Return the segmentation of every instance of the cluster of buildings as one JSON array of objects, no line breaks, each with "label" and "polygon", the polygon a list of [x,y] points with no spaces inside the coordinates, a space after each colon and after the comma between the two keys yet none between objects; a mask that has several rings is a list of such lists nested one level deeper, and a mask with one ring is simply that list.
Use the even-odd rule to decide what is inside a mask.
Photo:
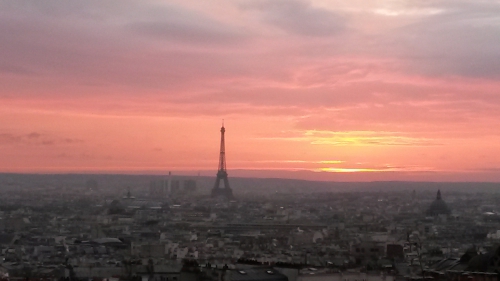
[{"label": "cluster of buildings", "polygon": [[150,198],[155,198],[163,200],[167,198],[178,197],[184,195],[192,195],[196,192],[197,188],[197,183],[195,179],[190,179],[190,178],[182,180],[176,179],[172,179],[172,175],[170,171],[167,179],[153,180],[150,181],[149,190],[149,194]]},{"label": "cluster of buildings", "polygon": [[[210,197],[207,189],[205,195],[175,197],[171,192],[161,197],[153,184],[143,190],[124,188],[113,196],[105,187],[89,181],[91,192],[80,192],[76,189],[69,189],[52,197],[40,195],[44,188],[33,188],[30,196],[7,189],[0,201],[0,275],[4,279],[59,279],[80,280],[84,279],[171,280],[311,281],[334,280],[348,281],[412,279],[495,280],[500,269],[499,229],[500,211],[497,207],[500,197],[493,194],[469,194],[459,193],[435,194],[410,192],[320,193],[289,194],[279,193],[262,200],[255,199]],[[183,186],[193,186],[187,180]]]}]

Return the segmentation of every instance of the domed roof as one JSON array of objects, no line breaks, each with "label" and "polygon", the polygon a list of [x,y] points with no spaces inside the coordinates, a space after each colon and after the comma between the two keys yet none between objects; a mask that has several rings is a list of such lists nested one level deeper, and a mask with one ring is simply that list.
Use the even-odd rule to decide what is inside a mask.
[{"label": "domed roof", "polygon": [[446,203],[442,200],[440,190],[438,190],[436,199],[433,202],[430,206],[426,213],[426,214],[430,216],[445,215],[449,215],[451,212]]}]

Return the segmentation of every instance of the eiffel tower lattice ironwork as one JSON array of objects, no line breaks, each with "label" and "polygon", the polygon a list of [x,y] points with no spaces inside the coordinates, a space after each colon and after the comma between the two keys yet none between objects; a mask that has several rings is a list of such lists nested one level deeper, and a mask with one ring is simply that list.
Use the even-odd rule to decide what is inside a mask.
[{"label": "eiffel tower lattice ironwork", "polygon": [[[225,128],[223,123],[220,131],[221,133],[220,153],[219,158],[219,163],[218,170],[215,183],[211,194],[213,198],[222,197],[229,199],[233,198],[232,190],[229,185],[228,176],[226,168],[225,147]],[[220,186],[222,181],[224,185],[223,189]]]}]

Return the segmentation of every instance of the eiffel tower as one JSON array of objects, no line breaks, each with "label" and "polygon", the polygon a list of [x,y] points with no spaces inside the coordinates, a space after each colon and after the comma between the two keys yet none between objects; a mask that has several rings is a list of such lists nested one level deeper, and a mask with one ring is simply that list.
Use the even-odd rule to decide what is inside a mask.
[{"label": "eiffel tower", "polygon": [[[226,168],[225,149],[225,133],[224,122],[220,130],[221,134],[220,153],[218,170],[215,183],[211,193],[212,198],[218,198],[233,199],[232,189],[230,188],[228,180],[228,176]],[[220,188],[221,180],[224,184],[224,188]]]}]

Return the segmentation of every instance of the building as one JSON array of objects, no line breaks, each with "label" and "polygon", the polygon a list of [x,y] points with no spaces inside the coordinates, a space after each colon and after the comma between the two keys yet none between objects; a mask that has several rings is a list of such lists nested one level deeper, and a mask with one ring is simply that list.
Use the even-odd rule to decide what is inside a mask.
[{"label": "building", "polygon": [[439,191],[438,189],[436,198],[431,204],[426,212],[426,216],[430,216],[448,215],[452,212],[442,198],[440,190]]},{"label": "building", "polygon": [[196,191],[197,185],[195,180],[187,179],[189,180],[184,180],[184,192],[188,194],[194,193]]}]

